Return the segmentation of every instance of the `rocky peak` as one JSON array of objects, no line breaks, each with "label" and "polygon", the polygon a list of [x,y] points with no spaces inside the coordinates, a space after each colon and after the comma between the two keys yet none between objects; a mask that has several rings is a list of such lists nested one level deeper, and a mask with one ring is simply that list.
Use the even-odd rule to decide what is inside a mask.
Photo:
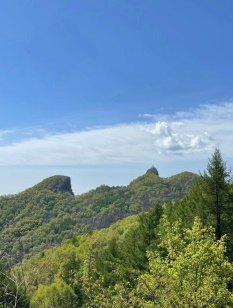
[{"label": "rocky peak", "polygon": [[147,173],[145,174],[157,174],[155,175],[159,176],[158,170],[153,166],[145,172]]},{"label": "rocky peak", "polygon": [[71,181],[70,177],[66,176],[59,175],[55,175],[45,179],[41,182],[37,184],[34,188],[39,189],[47,189],[52,191],[56,193],[61,192],[68,192],[72,194],[73,194],[73,192],[71,186]]}]

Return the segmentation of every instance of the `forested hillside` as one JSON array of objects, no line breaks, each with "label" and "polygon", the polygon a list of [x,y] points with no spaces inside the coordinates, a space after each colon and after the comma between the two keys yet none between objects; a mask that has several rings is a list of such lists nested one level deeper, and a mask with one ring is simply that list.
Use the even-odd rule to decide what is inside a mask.
[{"label": "forested hillside", "polygon": [[[102,307],[140,307],[158,307],[162,308],[179,307],[202,308],[206,307],[229,308],[233,307],[233,294],[232,290],[233,280],[233,233],[231,228],[233,221],[233,185],[231,175],[217,148],[209,162],[205,172],[198,177],[189,192],[180,200],[163,203],[156,202],[148,211],[143,211],[120,220],[108,227],[81,235],[76,235],[69,239],[65,240],[61,246],[48,249],[28,259],[23,260],[16,265],[12,265],[12,256],[5,255],[0,278],[1,285],[0,292],[3,307],[30,307],[35,308],[48,307],[91,307],[95,308]],[[143,200],[146,209],[148,200],[152,197],[147,189],[156,183],[162,190],[169,183],[177,183],[174,177],[160,180],[157,174],[149,172],[129,184],[133,200]],[[190,175],[185,173],[178,176],[180,183],[174,190],[186,185]],[[92,196],[97,192],[112,190],[104,186],[85,195]],[[142,194],[143,189],[148,193]]]},{"label": "forested hillside", "polygon": [[3,252],[13,255],[18,262],[22,257],[31,255],[61,243],[64,240],[78,234],[83,234],[98,229],[109,226],[118,220],[130,215],[135,214],[153,207],[157,203],[162,203],[181,199],[190,189],[198,176],[191,173],[185,172],[169,178],[161,178],[156,173],[147,172],[147,173],[133,181],[127,187],[111,187],[103,185],[87,193],[75,197],[72,191],[70,178],[63,176],[54,176],[47,179],[29,189],[16,195],[0,197],[0,208],[1,212],[0,221],[0,245]]}]

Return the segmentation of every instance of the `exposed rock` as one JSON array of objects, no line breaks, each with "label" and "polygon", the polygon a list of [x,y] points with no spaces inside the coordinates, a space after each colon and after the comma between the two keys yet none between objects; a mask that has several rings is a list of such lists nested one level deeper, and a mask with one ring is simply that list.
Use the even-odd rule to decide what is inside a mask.
[{"label": "exposed rock", "polygon": [[66,176],[56,175],[45,179],[41,182],[34,186],[33,188],[38,189],[47,189],[52,191],[56,193],[61,192],[68,192],[72,194],[73,194],[73,192],[71,186],[71,181],[70,177]]},{"label": "exposed rock", "polygon": [[145,172],[147,173],[145,174],[157,174],[155,175],[159,176],[158,170],[153,166]]}]

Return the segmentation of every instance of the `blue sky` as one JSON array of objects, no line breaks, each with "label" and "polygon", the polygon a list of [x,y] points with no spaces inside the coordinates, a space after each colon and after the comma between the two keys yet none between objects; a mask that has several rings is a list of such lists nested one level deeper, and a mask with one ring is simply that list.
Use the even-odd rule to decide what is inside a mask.
[{"label": "blue sky", "polygon": [[164,177],[186,170],[197,172],[204,169],[214,147],[218,146],[229,164],[233,164],[233,151],[230,146],[233,141],[233,44],[232,40],[233,22],[232,16],[233,2],[229,0],[220,2],[216,0],[174,1],[103,0],[99,1],[25,0],[0,1],[0,171],[1,183],[0,194],[16,193],[35,184],[50,175],[62,174],[71,176],[75,194],[84,192],[101,184],[124,185],[143,173],[153,164]]}]

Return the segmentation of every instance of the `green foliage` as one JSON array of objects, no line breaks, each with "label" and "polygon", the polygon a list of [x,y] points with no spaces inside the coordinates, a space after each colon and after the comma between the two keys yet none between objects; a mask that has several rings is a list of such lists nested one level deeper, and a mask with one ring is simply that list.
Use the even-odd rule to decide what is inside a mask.
[{"label": "green foliage", "polygon": [[230,175],[230,171],[227,170],[226,164],[223,160],[219,149],[216,149],[208,163],[207,170],[202,174],[200,176],[187,195],[181,200],[174,203],[167,204],[165,207],[165,213],[169,218],[170,221],[174,221],[180,218],[185,226],[191,226],[195,216],[199,216],[204,225],[213,226],[215,229],[216,235],[219,240],[223,234],[228,234],[230,239],[233,235],[231,226],[233,222],[233,217],[232,213],[233,209],[233,186],[232,179]]},{"label": "green foliage", "polygon": [[203,188],[203,193],[206,207],[206,211],[211,220],[210,224],[215,227],[216,233],[217,238],[220,239],[221,235],[226,233],[226,226],[227,224],[225,220],[227,215],[231,213],[233,208],[230,203],[229,192],[230,187],[229,185],[230,177],[230,173],[227,169],[226,164],[223,160],[219,149],[216,149],[214,153],[207,166],[207,170],[202,177]]},{"label": "green foliage", "polygon": [[[44,251],[43,254],[37,255],[29,259],[23,261],[22,266],[26,281],[31,283],[28,292],[32,298],[40,285],[41,290],[46,290],[51,284],[56,285],[57,281],[62,281],[72,289],[76,296],[78,302],[80,306],[89,303],[94,303],[100,300],[103,288],[109,284],[111,279],[114,286],[114,277],[117,277],[117,274],[112,272],[116,268],[114,263],[110,262],[108,251],[110,251],[114,254],[117,249],[118,244],[124,240],[128,231],[137,221],[136,216],[130,216],[106,229],[95,231],[91,234],[74,237],[70,240],[66,240],[62,246],[52,249]],[[42,289],[42,286],[47,287]]]},{"label": "green foliage", "polygon": [[225,254],[226,250],[225,237],[216,242],[213,228],[203,228],[200,219],[196,219],[191,230],[187,229],[182,230],[181,226],[178,222],[171,226],[165,218],[163,222],[167,231],[162,240],[161,245],[167,252],[165,258],[156,251],[148,252],[150,268],[150,272],[139,277],[137,288],[137,297],[141,299],[139,307],[233,307],[233,296],[228,287],[233,277],[233,268],[231,263],[226,259]]},{"label": "green foliage", "polygon": [[[14,255],[16,264],[23,257],[27,257],[59,244],[66,239],[78,234],[83,234],[95,229],[99,229],[107,227],[118,220],[130,215],[152,208],[156,204],[171,200],[176,200],[182,197],[190,188],[197,176],[190,173],[184,173],[173,177],[170,180],[161,178],[154,174],[146,174],[133,181],[126,187],[111,187],[103,185],[94,190],[76,197],[73,194],[71,189],[70,178],[63,176],[53,176],[17,195],[5,197],[0,197],[0,230],[1,234],[0,241],[1,249],[9,254]],[[174,188],[182,182],[188,182],[188,184],[178,191]]]},{"label": "green foliage", "polygon": [[48,286],[39,285],[38,289],[37,290],[34,294],[31,300],[31,307],[34,308],[38,308],[42,307],[47,308],[57,308],[55,307],[65,308],[69,307],[70,308],[79,307],[78,305],[76,296],[74,292],[71,287],[67,285],[64,281],[58,280],[55,282]]},{"label": "green foliage", "polygon": [[[144,272],[148,270],[148,260],[146,252],[148,248],[153,246],[153,242],[156,237],[155,230],[159,222],[162,212],[162,207],[158,205],[148,212],[142,213],[138,216],[130,216],[106,229],[95,231],[92,234],[74,237],[64,242],[62,246],[55,249],[43,251],[45,253],[33,257],[29,260],[25,260],[22,265],[26,280],[31,282],[29,292],[33,305],[41,305],[43,298],[49,297],[46,293],[50,294],[50,285],[54,289],[58,281],[62,281],[71,288],[76,297],[76,301],[80,307],[100,307],[104,302],[107,308],[111,304],[114,299],[119,289],[122,282],[129,282],[132,286],[136,285],[137,278]],[[47,302],[43,304],[48,306]]]},{"label": "green foliage", "polygon": [[20,273],[16,270],[12,268],[10,268],[6,269],[4,264],[0,264],[0,307],[5,307],[3,308],[12,307],[29,308],[30,306],[29,300],[26,291],[25,281],[21,279],[22,273]]},{"label": "green foliage", "polygon": [[171,223],[163,216],[161,220],[161,206],[157,206],[148,212],[135,216],[130,216],[106,229],[95,231],[91,234],[74,237],[66,242],[60,247],[50,250],[23,262],[22,266],[26,281],[31,281],[28,291],[32,307],[54,307],[63,305],[69,307],[118,307],[232,307],[233,299],[231,291],[228,287],[232,283],[233,273],[232,265],[225,256],[226,248],[225,237],[216,242],[213,228],[203,227],[200,219],[196,219],[192,228],[184,228],[181,222]]},{"label": "green foliage", "polygon": [[71,186],[71,181],[69,177],[65,176],[56,175],[46,179],[34,186],[34,189],[41,191],[44,190],[49,190],[56,193],[57,192],[67,192],[73,194],[73,192]]},{"label": "green foliage", "polygon": [[[18,300],[22,300],[20,307],[28,307],[30,298],[30,307],[117,307],[158,307],[162,308],[179,307],[203,307],[233,307],[232,281],[233,277],[233,268],[230,257],[233,239],[232,222],[233,186],[220,152],[216,150],[203,175],[198,176],[185,172],[167,179],[162,179],[155,173],[149,172],[133,181],[126,187],[111,187],[103,185],[85,194],[74,197],[68,180],[58,176],[48,179],[19,195],[1,198],[0,207],[3,214],[0,226],[1,232],[1,247],[14,253],[15,260],[22,262],[14,267],[2,268],[0,283],[6,286],[6,278],[11,282],[7,285],[9,293],[13,295],[16,290],[20,290]],[[0,295],[8,305],[12,306],[12,299],[6,297],[2,287]],[[25,252],[29,254],[40,251],[40,253],[22,261],[22,257]],[[63,241],[62,246],[52,247]],[[219,233],[228,235],[220,238]]]}]

